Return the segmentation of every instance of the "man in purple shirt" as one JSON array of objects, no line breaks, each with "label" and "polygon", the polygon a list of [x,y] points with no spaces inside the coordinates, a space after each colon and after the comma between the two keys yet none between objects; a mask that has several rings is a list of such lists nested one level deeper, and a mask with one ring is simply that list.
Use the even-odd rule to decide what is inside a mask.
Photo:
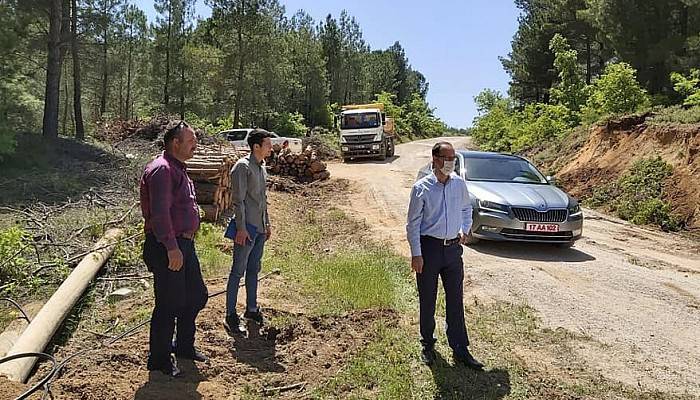
[{"label": "man in purple shirt", "polygon": [[[199,227],[199,215],[193,183],[187,175],[185,161],[193,157],[197,142],[196,134],[186,122],[181,121],[167,129],[164,136],[165,152],[146,166],[140,182],[140,196],[142,213],[145,220],[145,241],[143,251],[144,261],[154,276],[155,306],[151,317],[148,368],[152,371],[160,371],[173,377],[181,374],[171,353],[180,358],[204,361],[208,358],[194,348],[195,322],[198,313],[205,305],[208,299],[208,293],[202,277],[193,239]],[[176,341],[172,342],[177,320]]]}]

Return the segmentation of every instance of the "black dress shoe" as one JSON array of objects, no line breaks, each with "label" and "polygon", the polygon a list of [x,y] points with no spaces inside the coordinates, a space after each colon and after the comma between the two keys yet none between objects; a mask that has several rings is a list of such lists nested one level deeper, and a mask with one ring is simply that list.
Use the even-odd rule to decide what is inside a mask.
[{"label": "black dress shoe", "polygon": [[177,367],[177,362],[172,358],[166,363],[161,365],[157,365],[153,364],[151,360],[148,361],[147,368],[150,371],[158,371],[170,377],[178,377],[182,375],[182,371]]},{"label": "black dress shoe", "polygon": [[260,325],[264,324],[263,323],[263,316],[260,310],[256,311],[246,311],[243,316],[247,319],[250,320],[254,321]]},{"label": "black dress shoe", "polygon": [[472,356],[468,350],[468,351],[456,353],[458,352],[453,353],[453,357],[455,361],[464,365],[472,369],[479,371],[483,371],[484,365],[478,361]]},{"label": "black dress shoe", "polygon": [[200,351],[195,349],[193,353],[179,354],[176,351],[176,357],[184,359],[188,359],[199,362],[205,362],[209,360],[209,358],[201,352]]},{"label": "black dress shoe", "polygon": [[425,346],[422,350],[421,355],[421,360],[424,364],[428,366],[432,366],[435,362],[437,357],[435,352],[433,348],[426,348]]},{"label": "black dress shoe", "polygon": [[175,354],[177,358],[188,359],[199,362],[206,362],[209,358],[201,352],[194,347],[191,352],[186,352],[178,351],[177,343],[174,339],[171,345],[171,353]]},{"label": "black dress shoe", "polygon": [[245,328],[241,326],[239,318],[237,314],[233,314],[235,315],[226,316],[224,323],[224,327],[229,335],[233,336],[236,335],[241,336],[246,334]]}]

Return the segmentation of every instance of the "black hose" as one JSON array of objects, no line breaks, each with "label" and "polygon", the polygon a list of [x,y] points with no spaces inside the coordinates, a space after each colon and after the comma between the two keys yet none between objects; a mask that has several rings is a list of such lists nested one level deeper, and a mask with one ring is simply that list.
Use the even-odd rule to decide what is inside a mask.
[{"label": "black hose", "polygon": [[31,322],[31,321],[28,315],[25,311],[17,302],[10,298],[0,298],[0,301],[6,301],[14,305],[20,312],[25,320],[29,323]]},{"label": "black hose", "polygon": [[[57,367],[57,363],[54,357],[48,354],[42,353],[29,352],[27,353],[20,353],[11,355],[0,359],[0,364],[11,361],[16,359],[32,357],[39,358],[46,360],[51,361],[52,364],[51,371],[44,377],[35,385],[20,395],[14,400],[22,400],[26,399],[35,392],[46,385],[49,381],[54,375]],[[45,389],[47,393],[49,391],[47,387]]]}]

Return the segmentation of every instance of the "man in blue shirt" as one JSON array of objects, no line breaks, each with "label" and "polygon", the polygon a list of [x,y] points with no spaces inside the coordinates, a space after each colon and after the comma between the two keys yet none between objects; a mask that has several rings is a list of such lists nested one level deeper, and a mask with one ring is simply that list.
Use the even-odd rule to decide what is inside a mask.
[{"label": "man in blue shirt", "polygon": [[435,311],[437,294],[438,276],[442,278],[446,303],[446,322],[448,342],[453,351],[454,360],[476,370],[483,370],[483,364],[474,359],[468,349],[469,342],[464,318],[463,295],[463,280],[464,276],[461,245],[465,243],[472,221],[472,208],[465,180],[454,172],[456,156],[451,143],[441,142],[434,145],[432,150],[433,162],[433,173],[426,176],[416,182],[413,186],[410,199],[406,229],[412,257],[412,270],[416,272],[420,309],[420,324],[421,342],[423,346],[422,359],[425,364],[432,365],[436,359],[434,348]]}]

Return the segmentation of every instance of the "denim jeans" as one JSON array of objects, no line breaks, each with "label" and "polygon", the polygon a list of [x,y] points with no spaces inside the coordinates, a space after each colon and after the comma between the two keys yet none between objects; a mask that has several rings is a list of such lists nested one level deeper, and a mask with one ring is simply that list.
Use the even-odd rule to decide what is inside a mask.
[{"label": "denim jeans", "polygon": [[260,232],[251,238],[251,243],[243,246],[234,243],[233,256],[233,262],[228,281],[227,288],[227,297],[226,301],[227,309],[226,315],[231,316],[236,314],[236,305],[239,286],[241,278],[245,275],[246,298],[246,311],[258,311],[257,298],[258,275],[261,269],[261,260],[263,253],[266,237],[265,232]]}]

